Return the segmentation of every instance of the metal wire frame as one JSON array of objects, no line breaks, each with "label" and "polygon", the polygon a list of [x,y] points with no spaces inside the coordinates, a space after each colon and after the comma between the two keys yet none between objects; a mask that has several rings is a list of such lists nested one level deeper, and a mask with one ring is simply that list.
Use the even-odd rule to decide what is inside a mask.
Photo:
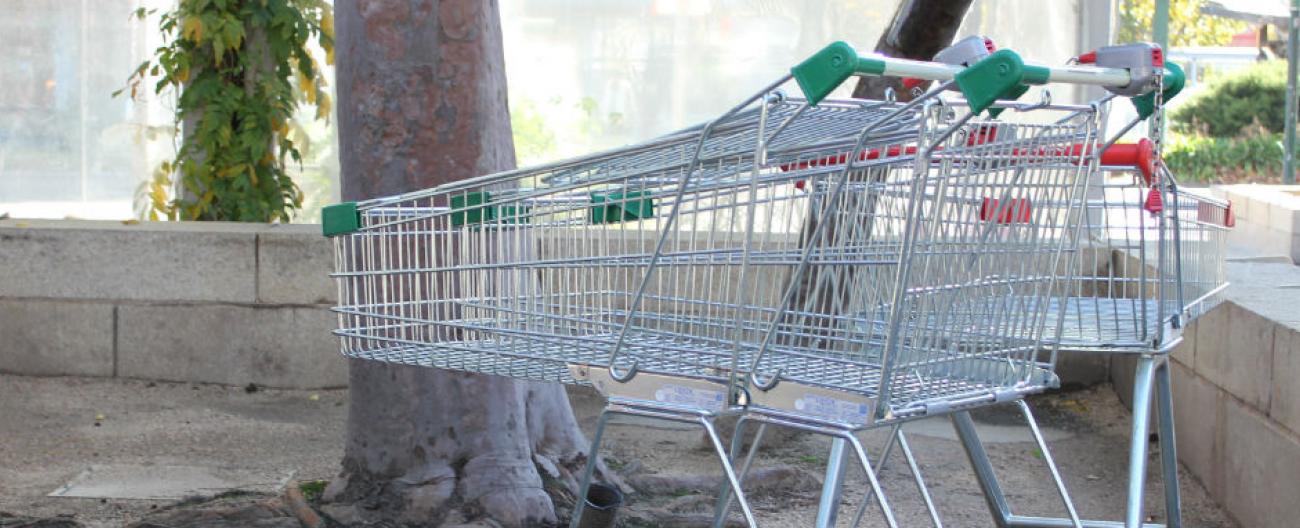
[{"label": "metal wire frame", "polygon": [[[807,201],[791,183],[821,170],[753,172],[757,110],[746,110],[719,121],[710,135],[682,133],[619,152],[461,182],[431,190],[360,203],[362,230],[336,239],[336,276],[340,290],[338,333],[348,356],[575,384],[567,364],[609,365],[612,338],[627,317],[631,282],[645,275],[652,255],[645,245],[664,230],[665,216],[648,210],[643,218],[591,224],[601,214],[622,216],[642,205],[649,209],[680,208],[663,266],[673,271],[657,279],[648,299],[659,320],[633,329],[629,350],[653,371],[695,377],[714,377],[730,366],[725,324],[738,309],[733,299],[740,252],[736,247],[747,204],[735,189],[749,180],[760,181],[765,189],[755,205],[761,213],[796,225],[804,213],[798,204]],[[861,102],[809,106],[775,97],[763,102],[773,124],[761,130],[770,145],[763,153],[776,164],[843,155],[845,141],[892,104]],[[880,129],[877,140],[884,144],[913,134],[905,118]],[[758,266],[772,268],[793,257],[772,250]],[[692,140],[703,144],[699,160],[682,159],[681,152]],[[775,229],[757,238],[790,244],[790,233]],[[680,199],[664,192],[696,171]],[[694,295],[692,284],[722,285],[710,295]],[[624,153],[638,164],[629,169]]]},{"label": "metal wire frame", "polygon": [[1066,350],[1141,353],[1167,351],[1177,342],[1177,330],[1218,304],[1227,285],[1224,261],[1230,213],[1226,202],[1182,189],[1170,173],[1161,166],[1163,210],[1153,215],[1142,208],[1148,190],[1134,183],[1129,171],[1117,171],[1094,188],[1098,197],[1088,201],[1077,274],[1070,280],[1068,297],[1048,309],[1054,323],[1059,316],[1062,328],[1059,340],[1050,343]]},{"label": "metal wire frame", "polygon": [[[934,369],[931,379],[905,369],[890,385],[894,402],[873,423],[850,423],[792,407],[765,407],[761,401],[747,405],[743,418],[832,436],[847,455],[849,444],[873,485],[886,525],[895,526],[892,512],[873,477],[875,472],[853,433],[856,429],[901,423],[929,415],[1015,400],[1054,384],[1049,363],[1035,363],[1033,350],[1046,322],[1039,301],[1057,299],[1064,291],[1056,270],[1069,270],[1065,255],[1077,240],[1084,185],[1094,163],[1088,151],[1073,146],[1091,144],[1099,119],[1097,106],[1073,107],[1045,102],[1037,104],[1010,103],[1005,106],[1036,114],[1038,110],[1065,111],[1070,114],[1050,125],[1014,125],[1003,123],[973,123],[944,139],[942,131],[930,154],[936,179],[918,195],[939,204],[947,196],[950,204],[980,205],[976,214],[954,214],[943,206],[921,207],[934,213],[923,221],[911,216],[912,224],[930,225],[925,238],[931,250],[900,257],[909,263],[920,254],[921,276],[902,296],[919,306],[899,327],[923,349],[927,337],[953,350],[975,351],[964,366],[958,354],[927,362],[924,350],[915,355],[913,367]],[[862,270],[825,277],[813,290],[832,302],[804,297],[803,312],[791,311],[791,316],[812,319],[826,313],[853,312],[845,307],[851,292],[872,291],[857,284],[835,291]],[[842,204],[826,204],[821,214],[843,214],[872,222],[888,214],[871,208],[889,208],[872,202],[869,215]],[[817,525],[833,522],[838,487],[828,483]],[[851,197],[890,179],[885,175],[850,178]],[[888,334],[887,322],[861,316],[849,318],[862,332]],[[1028,346],[979,357],[978,348],[1000,340]],[[1011,285],[989,296],[976,292],[960,303],[962,287],[996,286]],[[791,332],[781,327],[778,336],[823,336],[832,325],[805,323],[821,332]],[[909,452],[905,454],[921,496],[930,504],[925,484]],[[818,378],[834,377],[835,371],[824,371],[794,382],[816,386]],[[723,491],[714,526],[725,520],[729,498]],[[739,470],[742,480],[757,448],[757,437]],[[1008,270],[1000,281],[979,280],[991,269]],[[980,188],[978,181],[990,174],[1003,176],[987,188]],[[988,384],[964,375],[982,372],[997,381]],[[1023,316],[1020,337],[1009,332],[1017,315]],[[884,352],[882,340],[864,339],[870,350]],[[961,195],[962,183],[987,193]],[[1059,478],[1056,486],[1068,508],[1070,502]],[[1018,234],[1015,229],[1036,225],[1043,230]],[[936,526],[942,526],[932,505],[926,508]],[[827,343],[816,340],[813,353],[822,353]],[[953,281],[965,271],[975,281]],[[916,351],[904,346],[898,353],[900,358]],[[1002,314],[1008,314],[1004,328],[997,327]],[[732,446],[733,462],[738,462],[738,446]],[[856,515],[855,526],[865,510],[866,502]],[[947,385],[928,393],[935,382]],[[1071,133],[1047,133],[1075,127]],[[828,479],[839,471],[828,467]],[[791,379],[782,368],[780,380]],[[1028,284],[1044,287],[1036,293]],[[868,282],[888,281],[874,276]],[[969,233],[978,233],[973,245]]]},{"label": "metal wire frame", "polygon": [[[770,98],[760,109],[740,112],[693,140],[702,145],[699,160],[680,160],[689,132],[628,150],[640,165],[630,172],[617,154],[598,155],[588,163],[569,162],[361,204],[363,230],[336,240],[340,303],[338,308],[345,355],[378,360],[577,384],[569,364],[610,365],[622,331],[626,354],[649,372],[721,380],[747,364],[788,381],[882,396],[893,387],[902,405],[925,405],[951,398],[960,399],[1027,382],[1044,316],[1048,290],[1071,212],[1048,204],[1069,204],[1084,169],[1079,155],[1056,148],[1091,140],[1086,118],[1065,124],[960,123],[888,103],[843,102],[812,108],[795,99]],[[789,275],[802,264],[815,282],[831,285],[825,298],[806,299],[802,308],[780,302],[774,289],[746,285],[794,283]],[[671,230],[662,216],[592,226],[599,206],[620,215],[650,195],[655,209],[677,209]],[[821,216],[851,227],[812,245],[795,231],[816,208]],[[658,272],[642,294],[644,305],[636,311],[634,282],[645,281],[654,259]],[[852,179],[837,192],[849,198],[832,208],[835,176]],[[945,140],[921,158],[916,147],[942,135]],[[755,337],[763,326],[781,337],[765,344]],[[999,141],[974,141],[991,126],[998,128]],[[667,242],[657,258],[648,246],[657,234]],[[900,262],[917,271],[900,283]],[[1020,203],[1042,204],[1017,217]],[[593,207],[593,192],[610,198]]]},{"label": "metal wire frame", "polygon": [[[824,247],[863,247],[891,258],[805,265],[812,283],[820,285],[800,306],[788,306],[768,328],[762,346],[776,353],[762,354],[752,370],[764,378],[775,371],[783,381],[879,396],[884,404],[893,397],[893,407],[879,414],[894,416],[940,407],[1027,384],[1049,382],[1039,377],[1034,354],[1046,312],[1034,299],[1047,303],[1079,212],[1074,200],[1088,170],[1079,152],[1061,147],[1089,141],[1096,122],[1085,118],[1058,124],[971,123],[934,133],[926,161],[880,174],[846,174],[839,180],[870,181],[841,203],[828,203],[820,209],[821,221],[849,227],[806,247],[812,255]],[[997,141],[970,142],[989,126],[998,128]],[[789,282],[785,298],[790,301],[798,280]],[[853,321],[851,325],[828,324],[827,319]]]}]

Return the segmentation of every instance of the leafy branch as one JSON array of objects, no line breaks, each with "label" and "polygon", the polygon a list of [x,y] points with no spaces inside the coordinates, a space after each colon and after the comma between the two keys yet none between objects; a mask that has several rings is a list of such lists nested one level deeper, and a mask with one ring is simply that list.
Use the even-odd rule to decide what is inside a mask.
[{"label": "leafy branch", "polygon": [[[180,0],[176,8],[161,15],[160,28],[168,41],[129,75],[126,86],[113,95],[128,92],[133,99],[139,95],[143,83],[157,77],[152,91],[179,90],[175,130],[183,131],[176,157],[160,165],[148,187],[146,216],[150,219],[219,220],[259,222],[286,221],[302,206],[303,195],[286,170],[289,160],[301,164],[302,156],[291,135],[292,115],[300,102],[315,106],[317,119],[328,119],[332,104],[321,69],[308,47],[313,40],[325,51],[328,64],[333,62],[334,29],[331,7],[323,0]],[[152,12],[141,8],[134,12],[142,20]]]}]

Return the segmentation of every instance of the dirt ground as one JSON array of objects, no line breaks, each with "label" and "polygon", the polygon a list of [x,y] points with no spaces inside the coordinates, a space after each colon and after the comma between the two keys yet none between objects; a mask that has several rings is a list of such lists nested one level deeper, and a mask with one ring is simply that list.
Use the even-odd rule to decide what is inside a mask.
[{"label": "dirt ground", "polygon": [[[199,465],[293,472],[295,481],[329,479],[337,470],[346,413],[346,391],[288,391],[136,381],[76,378],[34,378],[0,375],[0,512],[40,518],[63,516],[87,526],[123,526],[169,506],[163,501],[78,499],[45,496],[91,465],[114,464]],[[1080,513],[1086,517],[1115,519],[1123,509],[1128,415],[1107,385],[1037,398],[1032,401]],[[641,422],[609,428],[604,454],[630,481],[652,480],[655,475],[721,475],[714,457],[703,447],[700,430],[675,425]],[[977,413],[976,420],[1016,513],[1057,516],[1064,514],[1040,455],[1012,407]],[[946,421],[930,420],[911,424],[906,430],[946,527],[990,526],[990,516],[964,456]],[[762,526],[809,526],[814,518],[818,490],[814,481],[757,495],[751,498]],[[820,476],[830,446],[827,438],[790,434],[782,441],[765,446],[757,467],[793,467],[799,475]],[[893,458],[882,474],[883,485],[902,526],[929,526],[921,501],[900,458]],[[629,507],[704,513],[712,507],[713,489],[686,488],[654,496],[635,494],[629,497]],[[1185,526],[1236,527],[1190,475],[1182,474]],[[867,485],[859,471],[850,471],[840,526],[846,526]],[[574,409],[589,432],[603,401],[591,392],[574,392]],[[1147,487],[1147,508],[1153,521],[1164,519],[1158,476]],[[885,432],[871,432],[862,437],[874,457],[885,440]],[[883,526],[878,510],[872,509],[862,526]]]}]

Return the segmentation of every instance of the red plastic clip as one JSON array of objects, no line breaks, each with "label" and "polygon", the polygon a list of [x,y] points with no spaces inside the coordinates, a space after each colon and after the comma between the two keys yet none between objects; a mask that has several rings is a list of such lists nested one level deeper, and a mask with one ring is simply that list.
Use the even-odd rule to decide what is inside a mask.
[{"label": "red plastic clip", "polygon": [[1031,204],[1028,198],[1011,198],[1005,206],[999,208],[999,200],[985,197],[981,206],[979,214],[980,221],[987,221],[996,220],[999,224],[1028,223],[1031,217]]},{"label": "red plastic clip", "polygon": [[1197,221],[1202,223],[1230,228],[1235,227],[1235,216],[1232,209],[1232,204],[1229,200],[1226,207],[1221,207],[1217,204],[1209,202],[1199,202],[1197,205]]},{"label": "red plastic clip", "polygon": [[971,134],[967,137],[967,146],[976,146],[995,141],[996,139],[998,130],[996,126],[986,124],[980,126]]},{"label": "red plastic clip", "polygon": [[1158,186],[1152,186],[1143,205],[1144,209],[1153,215],[1159,214],[1163,209],[1163,197]]}]

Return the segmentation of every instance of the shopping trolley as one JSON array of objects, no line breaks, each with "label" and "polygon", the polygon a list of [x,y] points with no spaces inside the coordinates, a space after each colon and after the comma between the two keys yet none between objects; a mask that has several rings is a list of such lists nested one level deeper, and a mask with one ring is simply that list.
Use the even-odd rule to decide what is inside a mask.
[{"label": "shopping trolley", "polygon": [[[745,520],[756,525],[734,468],[711,423],[718,415],[736,413],[836,434],[1023,396],[1056,383],[1050,365],[1036,358],[1050,300],[1060,289],[1055,272],[1076,239],[1087,156],[1062,146],[1091,142],[1098,122],[1088,107],[1073,108],[1082,117],[1054,124],[984,123],[975,116],[1027,82],[1134,83],[1126,70],[1028,67],[1007,50],[969,67],[857,56],[850,46],[836,42],[712,122],[633,146],[540,167],[490,175],[392,197],[330,206],[323,215],[325,233],[334,237],[340,343],[345,356],[370,360],[592,386],[606,396],[583,478],[583,491],[589,485],[605,427],[616,414],[696,423],[706,430]],[[899,75],[948,81],[966,96],[969,106],[945,105],[933,93],[905,104],[888,101],[822,101],[837,85],[853,75]],[[832,294],[799,298],[798,283],[828,284]],[[894,520],[862,451],[858,450],[889,523]],[[794,77],[807,99],[782,96],[777,89]]]},{"label": "shopping trolley", "polygon": [[[1227,284],[1224,263],[1227,231],[1235,224],[1230,203],[1181,187],[1167,168],[1157,162],[1144,167],[1104,167],[1100,182],[1093,183],[1100,196],[1089,200],[1076,273],[1069,283],[1069,296],[1050,307],[1050,324],[1060,325],[1060,338],[1050,344],[1066,354],[1081,351],[1128,357],[1135,363],[1126,508],[1123,522],[1088,521],[1083,526],[1181,526],[1181,511],[1168,354],[1180,343],[1185,326],[1220,303]],[[1156,409],[1167,524],[1144,524],[1143,502],[1153,396]],[[967,414],[956,415],[958,434],[970,457],[985,494],[1004,496]],[[1003,500],[994,509],[1001,526],[1060,526],[1058,520],[1013,515]],[[1145,142],[1125,147],[1149,150]],[[1025,408],[1026,419],[1033,425],[1033,418]]]},{"label": "shopping trolley", "polygon": [[[1181,194],[1169,177],[1170,186],[1161,187],[1163,169],[1149,140],[1134,144],[1099,143],[1079,143],[1068,147],[1096,159],[1096,169],[1140,174],[1141,187],[1111,182],[1092,188],[1092,194],[1103,196],[1086,204],[1084,243],[1071,266],[1059,269],[1067,291],[1066,297],[1050,299],[1048,306],[1027,306],[1030,311],[1047,310],[1048,326],[1057,332],[1047,332],[1048,365],[1056,363],[1056,351],[1062,347],[1114,350],[1116,346],[1147,351],[1174,337],[1173,329],[1212,306],[1222,289],[1222,223],[1231,216],[1225,205],[1200,196]],[[1042,519],[1012,514],[965,409],[954,412],[953,418],[1000,525],[1082,525],[1047,448],[1026,402],[1013,399],[1025,417],[1060,493],[1070,519]],[[1160,66],[1160,49],[1146,44],[1105,48],[1087,61],[1126,67],[1131,74],[1157,75],[1155,66]],[[1140,116],[1121,129],[1115,138],[1156,113],[1163,103],[1153,95],[1174,96],[1180,88],[1177,66],[1169,66],[1173,73],[1162,88],[1159,78],[1140,91],[1128,86],[1111,90],[1132,97]],[[818,525],[833,525],[846,442],[833,442]],[[939,54],[963,65],[987,57],[993,48],[988,39],[971,36]],[[940,524],[903,434],[897,423],[879,460],[883,462],[896,444],[903,453],[935,524]],[[1126,274],[1124,260],[1113,267],[1098,268],[1103,254],[1105,262],[1122,257],[1139,260],[1127,268],[1142,273]],[[1167,222],[1156,216],[1144,222],[1145,213],[1159,214],[1163,202],[1174,202]],[[997,127],[987,126],[978,136],[987,142],[997,133]],[[753,446],[740,471],[743,478],[753,457]],[[1193,244],[1174,249],[1179,238],[1175,231]],[[1104,107],[1114,96],[1096,102],[1092,107]],[[1126,242],[1107,229],[1129,234]],[[1002,220],[1020,212],[1008,208]],[[862,517],[864,502],[854,520],[855,526]],[[1153,272],[1151,262],[1165,274]],[[1098,271],[1113,275],[1102,279]],[[1022,156],[1035,150],[1021,150]],[[1125,218],[1137,218],[1127,225]],[[1129,200],[1125,193],[1139,197]]]},{"label": "shopping trolley", "polygon": [[[1155,390],[1168,527],[1182,524],[1167,353],[1179,343],[1186,325],[1218,304],[1227,285],[1224,266],[1227,230],[1235,225],[1230,203],[1180,187],[1174,175],[1159,160],[1158,143],[1144,139],[1132,144],[1116,144],[1113,139],[1098,147],[1099,162],[1083,217],[1084,229],[1072,275],[1062,276],[1068,282],[1066,298],[1051,300],[1048,325],[1058,327],[1045,344],[1052,353],[1082,351],[1126,355],[1135,361],[1133,409],[1126,511],[1124,522],[1080,521],[1068,503],[1069,519],[1013,515],[967,412],[954,413],[953,421],[999,526],[1142,526],[1150,404]],[[1117,138],[1148,119],[1152,136],[1160,137],[1163,101],[1176,95],[1182,86],[1182,72],[1176,65],[1166,65],[1161,88],[1133,98],[1138,115],[1111,137]],[[1139,44],[1104,48],[1080,60],[1111,66],[1161,56],[1155,46]],[[1017,402],[1041,449],[1041,436],[1028,405]],[[1048,464],[1055,479],[1061,479],[1049,457]],[[1097,101],[1098,106],[1110,103],[1115,95]]]}]

